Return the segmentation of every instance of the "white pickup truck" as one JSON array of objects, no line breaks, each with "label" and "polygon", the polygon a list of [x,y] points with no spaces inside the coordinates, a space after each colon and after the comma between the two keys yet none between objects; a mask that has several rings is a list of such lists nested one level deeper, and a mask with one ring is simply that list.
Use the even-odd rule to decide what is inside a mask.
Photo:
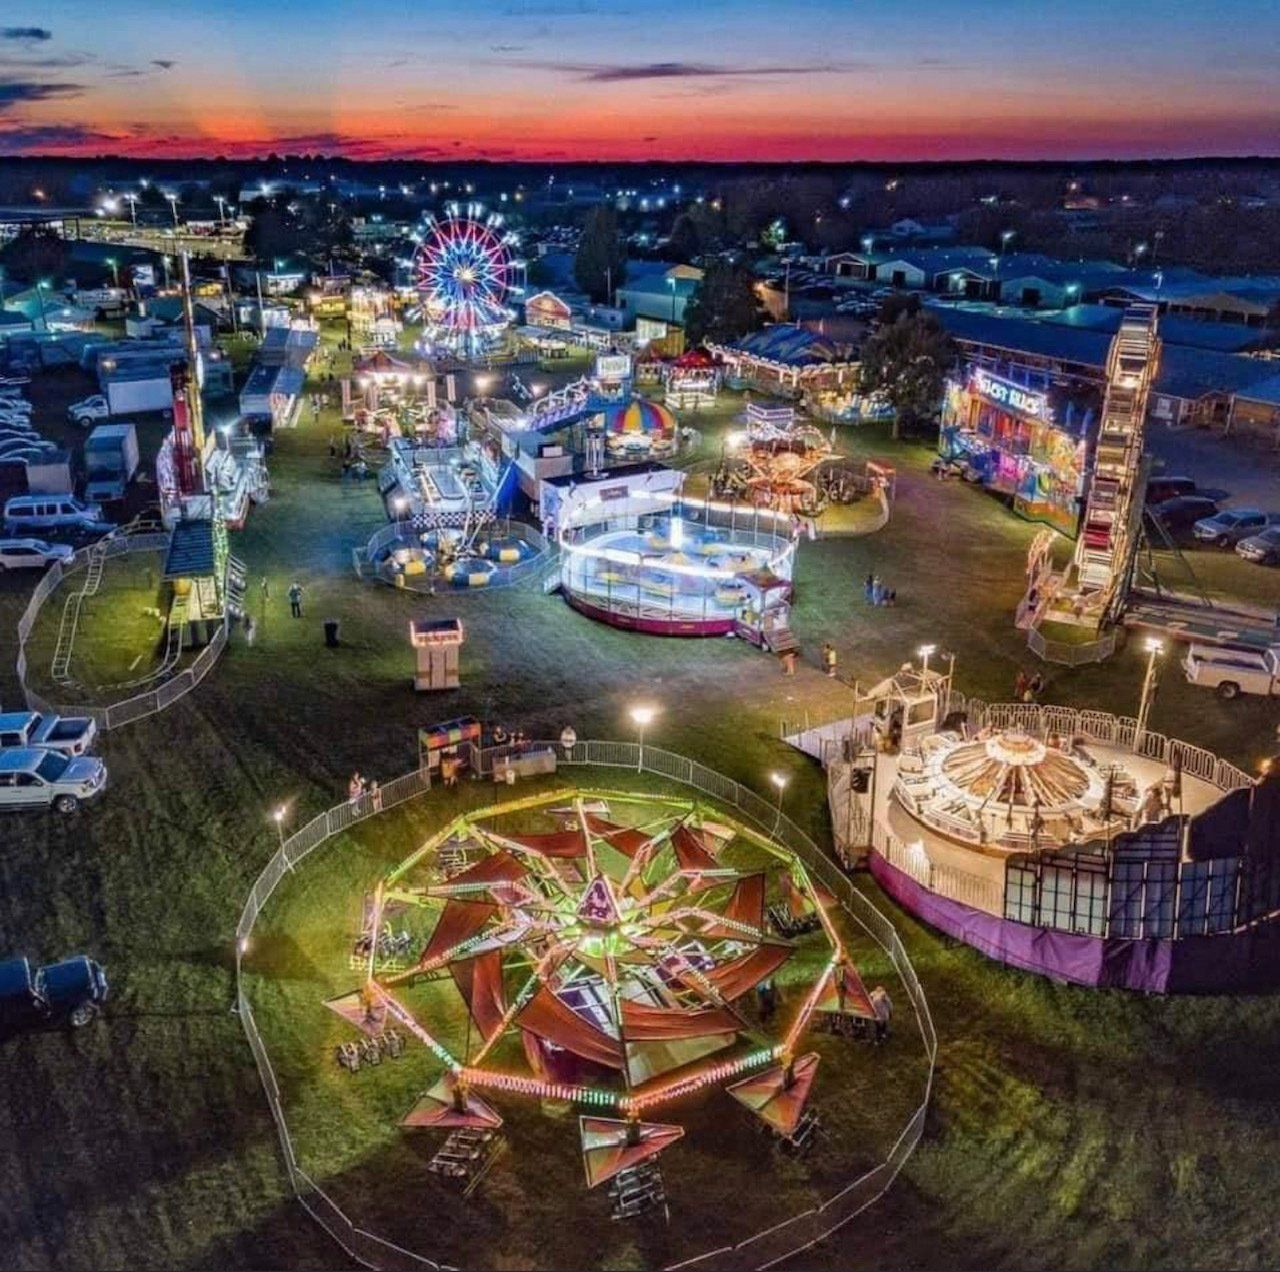
[{"label": "white pickup truck", "polygon": [[1242,694],[1273,696],[1280,694],[1280,647],[1272,647],[1265,650],[1247,650],[1192,644],[1182,662],[1187,681],[1192,684],[1212,688],[1221,699],[1233,699]]},{"label": "white pickup truck", "polygon": [[86,755],[95,740],[97,730],[96,721],[90,717],[63,717],[27,711],[0,713],[0,748],[38,748],[56,750],[70,756]]}]

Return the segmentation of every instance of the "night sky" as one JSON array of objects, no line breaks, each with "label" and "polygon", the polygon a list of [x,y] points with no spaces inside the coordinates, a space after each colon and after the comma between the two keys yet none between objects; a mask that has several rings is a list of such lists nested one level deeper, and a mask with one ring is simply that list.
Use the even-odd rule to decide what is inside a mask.
[{"label": "night sky", "polygon": [[1280,154],[1280,0],[612,0],[420,0],[415,4],[360,4],[347,0],[5,0],[0,35],[0,153],[244,154],[320,150],[362,157],[573,159],[815,159],[1050,158]]}]

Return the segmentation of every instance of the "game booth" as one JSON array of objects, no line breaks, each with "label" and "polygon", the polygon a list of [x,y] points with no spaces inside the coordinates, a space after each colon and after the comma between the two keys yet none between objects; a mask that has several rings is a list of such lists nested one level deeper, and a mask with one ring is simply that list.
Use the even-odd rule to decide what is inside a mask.
[{"label": "game booth", "polygon": [[974,365],[965,378],[949,382],[944,403],[939,449],[943,459],[963,465],[967,476],[985,488],[1010,498],[1015,512],[1074,536],[1077,530],[1088,460],[1088,439],[1095,422],[1095,408],[1065,398],[1044,380],[1023,384]]},{"label": "game booth", "polygon": [[713,406],[717,400],[720,384],[720,367],[713,355],[704,349],[694,349],[683,354],[674,360],[667,369],[665,380],[665,404],[672,408],[698,410]]}]

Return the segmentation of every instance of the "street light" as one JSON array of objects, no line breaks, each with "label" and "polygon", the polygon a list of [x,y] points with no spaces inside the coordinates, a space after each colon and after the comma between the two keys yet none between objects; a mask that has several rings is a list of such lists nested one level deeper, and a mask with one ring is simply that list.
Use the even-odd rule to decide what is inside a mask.
[{"label": "street light", "polygon": [[676,285],[677,279],[668,277],[667,282],[671,289],[671,320],[673,326],[676,322]]},{"label": "street light", "polygon": [[1157,659],[1164,654],[1164,642],[1157,638],[1151,637],[1146,640],[1145,646],[1148,656],[1142,687],[1134,741],[1134,751],[1140,750],[1146,731],[1147,722],[1158,682]]},{"label": "street light", "polygon": [[225,196],[215,195],[214,200],[219,208],[219,221],[220,225],[225,225],[225,212],[226,200]]},{"label": "street light", "polygon": [[105,263],[111,267],[113,275],[113,281],[115,288],[119,287],[118,261],[114,258],[106,258]]},{"label": "street light", "polygon": [[277,831],[280,844],[282,848],[284,844],[283,822],[286,815],[286,809],[283,804],[274,810],[272,814],[272,820],[274,821]]},{"label": "street light", "polygon": [[638,754],[637,771],[643,771],[643,753],[645,729],[655,718],[657,713],[654,707],[647,705],[636,705],[630,708],[630,717],[637,727],[638,731]]},{"label": "street light", "polygon": [[173,219],[174,227],[178,228],[179,222],[177,211],[178,197],[177,193],[165,193],[164,197],[169,202]]},{"label": "street light", "polygon": [[47,332],[48,328],[47,318],[45,310],[44,297],[44,290],[47,285],[47,281],[42,279],[37,281],[35,285],[39,304],[42,329]]},{"label": "street light", "polygon": [[138,196],[132,193],[128,193],[123,196],[129,205],[132,226],[136,229],[136,204],[138,200]]},{"label": "street light", "polygon": [[782,803],[785,790],[789,782],[788,776],[779,772],[775,771],[770,773],[770,780],[777,791],[775,824],[773,833],[776,835],[780,827],[782,811]]},{"label": "street light", "polygon": [[928,665],[930,656],[935,653],[937,648],[936,644],[924,644],[918,648],[917,653],[922,661],[922,669],[921,674],[923,678],[927,677],[928,671]]}]

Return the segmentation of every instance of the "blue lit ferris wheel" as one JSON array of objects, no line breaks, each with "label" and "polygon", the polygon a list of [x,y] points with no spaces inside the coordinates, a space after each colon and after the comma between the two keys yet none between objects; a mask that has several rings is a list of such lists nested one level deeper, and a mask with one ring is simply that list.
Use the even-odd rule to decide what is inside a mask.
[{"label": "blue lit ferris wheel", "polygon": [[506,301],[518,289],[515,282],[522,264],[513,257],[517,236],[505,229],[502,216],[485,212],[479,203],[465,206],[449,205],[442,217],[428,216],[415,257],[415,274],[426,332],[432,343],[467,353],[491,344],[515,318]]}]

